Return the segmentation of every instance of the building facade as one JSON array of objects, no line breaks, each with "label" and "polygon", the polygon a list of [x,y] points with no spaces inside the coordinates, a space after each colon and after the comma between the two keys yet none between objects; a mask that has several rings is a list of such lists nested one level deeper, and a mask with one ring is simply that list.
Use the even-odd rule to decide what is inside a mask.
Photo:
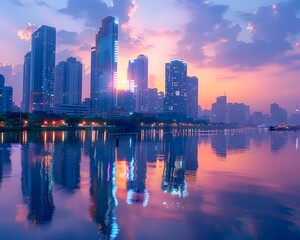
[{"label": "building facade", "polygon": [[[131,92],[133,89],[135,96],[135,111],[138,112],[144,112],[145,110],[145,97],[144,99],[146,89],[148,88],[148,60],[147,56],[143,55],[140,55],[135,59],[128,61],[127,76]],[[132,89],[131,85],[132,86],[133,84],[134,88]]]},{"label": "building facade", "polygon": [[4,76],[0,74],[0,113],[12,112],[13,102],[13,88],[9,86],[5,86],[5,78]]},{"label": "building facade", "polygon": [[32,49],[31,54],[30,89],[30,112],[38,111],[51,112],[53,111],[54,101],[54,91],[55,69],[56,38],[56,30],[55,28],[44,25],[41,27],[32,34],[32,40],[31,45]]},{"label": "building facade", "polygon": [[164,93],[162,92],[158,92],[157,88],[148,88],[145,92],[145,112],[148,113],[161,113],[163,112],[164,102]]},{"label": "building facade", "polygon": [[29,52],[24,56],[23,75],[23,85],[22,104],[22,111],[25,112],[29,112],[30,108],[30,80],[31,62],[31,52]]},{"label": "building facade", "polygon": [[91,97],[97,101],[97,109],[98,113],[103,112],[112,112],[116,106],[117,75],[118,55],[118,18],[109,16],[102,20],[102,25],[99,30],[96,36],[96,44],[95,49],[92,49],[91,57],[92,63],[91,86]]},{"label": "building facade", "polygon": [[288,114],[286,109],[284,109],[277,104],[278,103],[274,103],[270,105],[270,120],[272,125],[285,124],[288,122]]},{"label": "building facade", "polygon": [[212,104],[211,115],[211,122],[216,123],[226,123],[227,121],[227,97],[225,96],[219,96],[218,98],[217,96],[216,102]]},{"label": "building facade", "polygon": [[73,57],[71,57],[64,61],[60,62],[56,67],[56,71],[55,92],[55,102],[58,104],[62,104],[77,105],[81,104],[82,98],[82,64]]},{"label": "building facade", "polygon": [[164,112],[172,114],[186,115],[187,111],[186,100],[187,96],[186,95],[187,68],[187,63],[177,59],[175,59],[165,65],[165,95],[164,108]]},{"label": "building facade", "polygon": [[187,103],[187,117],[189,118],[196,119],[198,116],[198,78],[194,76],[195,77],[187,77],[186,89]]}]

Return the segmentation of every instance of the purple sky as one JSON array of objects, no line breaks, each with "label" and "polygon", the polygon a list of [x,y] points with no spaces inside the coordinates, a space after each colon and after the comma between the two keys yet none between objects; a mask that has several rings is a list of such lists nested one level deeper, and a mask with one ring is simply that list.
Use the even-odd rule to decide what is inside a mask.
[{"label": "purple sky", "polygon": [[149,59],[150,87],[156,87],[164,91],[164,63],[175,57],[183,59],[189,63],[188,74],[197,76],[199,80],[199,104],[209,109],[216,96],[226,93],[230,102],[244,102],[251,105],[252,111],[259,110],[268,111],[270,103],[277,102],[292,112],[300,101],[300,0],[275,1],[267,0],[251,0],[247,1],[227,0],[204,1],[198,0],[162,0],[158,1],[140,0],[117,0],[113,1],[89,0],[47,0],[43,1],[31,0],[2,0],[0,4],[0,65],[12,65],[13,77],[8,76],[7,85],[13,85],[15,93],[14,100],[18,105],[21,99],[22,83],[22,69],[23,57],[30,48],[30,35],[38,26],[45,25],[56,27],[57,31],[57,61],[64,60],[71,55],[79,58],[85,66],[84,87],[84,97],[89,97],[89,90],[90,48],[94,43],[95,34],[100,26],[102,18],[108,15],[118,16],[120,21],[120,48],[118,88],[126,88],[126,75],[127,61],[142,53],[148,55]]}]

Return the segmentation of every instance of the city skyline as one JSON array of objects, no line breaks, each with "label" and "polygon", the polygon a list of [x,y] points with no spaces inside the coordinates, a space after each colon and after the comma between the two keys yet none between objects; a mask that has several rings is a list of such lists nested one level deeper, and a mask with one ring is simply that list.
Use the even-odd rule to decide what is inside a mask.
[{"label": "city skyline", "polygon": [[[71,56],[77,57],[84,65],[83,98],[89,96],[90,49],[94,44],[94,37],[99,28],[102,18],[110,14],[120,17],[120,48],[118,88],[125,89],[127,79],[126,75],[127,61],[142,53],[149,57],[149,88],[157,87],[160,91],[164,89],[164,63],[175,57],[180,58],[189,63],[189,76],[197,76],[199,80],[199,104],[204,108],[209,108],[214,101],[215,97],[226,91],[230,102],[247,102],[254,110],[268,112],[270,103],[277,102],[290,112],[294,112],[299,99],[298,95],[299,55],[299,20],[297,13],[300,8],[300,3],[294,0],[284,1],[252,1],[246,4],[235,3],[225,0],[216,0],[209,3],[205,1],[181,1],[175,6],[176,1],[162,1],[161,8],[156,12],[157,16],[155,20],[150,23],[147,18],[155,5],[144,1],[129,1],[122,3],[114,0],[114,6],[110,6],[110,1],[91,1],[85,6],[83,1],[75,5],[73,1],[62,2],[58,1],[46,1],[37,3],[33,1],[11,1],[7,0],[2,3],[1,14],[10,30],[4,31],[6,35],[1,37],[0,41],[2,53],[0,57],[0,62],[6,62],[13,65],[13,71],[18,75],[18,65],[22,64],[25,53],[30,50],[30,34],[40,26],[46,24],[57,28],[57,62]],[[32,9],[27,12],[21,10],[30,6],[33,10],[38,10],[49,15],[49,19],[43,19],[37,14],[32,14]],[[163,17],[162,11],[167,9],[179,14],[177,18],[175,13],[167,19]],[[14,10],[20,16],[15,20],[6,14]],[[16,88],[15,100],[18,105],[21,98],[20,92]],[[200,17],[196,15],[196,11],[203,13]],[[8,77],[8,84],[15,86],[12,82]],[[201,24],[202,15],[205,25]],[[270,48],[265,47],[266,40]],[[271,28],[276,23],[277,29]],[[194,30],[195,39],[191,38]],[[26,29],[21,29],[26,23]],[[87,14],[81,14],[84,10]]]}]

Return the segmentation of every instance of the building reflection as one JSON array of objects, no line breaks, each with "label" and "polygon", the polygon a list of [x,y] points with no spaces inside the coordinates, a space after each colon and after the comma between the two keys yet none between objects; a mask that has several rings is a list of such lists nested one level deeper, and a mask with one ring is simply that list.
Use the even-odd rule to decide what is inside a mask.
[{"label": "building reflection", "polygon": [[52,158],[53,146],[49,144],[41,145],[43,144],[36,144],[31,143],[22,146],[21,154],[22,174],[21,179],[22,187],[22,191],[25,201],[28,205],[29,211],[28,218],[32,223],[37,224],[41,224],[46,223],[51,221],[54,213],[55,209],[52,193],[53,188],[52,173]]},{"label": "building reflection", "polygon": [[[142,203],[145,208],[148,204],[149,198],[149,194],[146,188],[147,161],[146,160],[147,153],[150,152],[148,148],[148,144],[140,141],[136,141],[136,138],[130,138],[129,140],[132,156],[127,159],[126,179],[127,179],[126,185],[127,187],[127,204],[138,203]],[[153,154],[156,151],[152,151]]]},{"label": "building reflection", "polygon": [[71,132],[64,132],[64,142],[61,138],[62,136],[62,132],[57,136],[58,140],[54,143],[53,160],[53,176],[55,183],[62,185],[66,189],[72,191],[79,188],[80,180],[80,171],[81,149],[81,144],[80,140],[75,135],[76,132],[69,131]]},{"label": "building reflection", "polygon": [[288,132],[284,131],[282,132],[271,132],[271,151],[273,152],[277,152],[279,151],[287,145],[288,139]]},{"label": "building reflection", "polygon": [[218,134],[211,136],[211,146],[213,150],[216,154],[219,157],[226,158],[227,154],[226,139],[226,137],[224,133],[220,133],[222,134]]},{"label": "building reflection", "polygon": [[197,137],[176,136],[168,135],[165,138],[165,161],[163,175],[162,190],[172,195],[176,195],[180,197],[185,197],[188,195],[187,186],[185,179],[185,172],[188,171],[196,171],[198,167],[198,163],[197,158],[198,150],[197,145],[198,141]]},{"label": "building reflection", "polygon": [[10,175],[11,173],[11,148],[10,144],[1,144],[0,149],[0,185],[1,187],[2,179],[5,177]]},{"label": "building reflection", "polygon": [[211,147],[218,157],[225,158],[227,157],[228,151],[242,151],[246,149],[249,149],[250,145],[250,138],[249,134],[244,134],[243,132],[233,131],[224,131],[226,132],[221,132],[211,136]]},{"label": "building reflection", "polygon": [[107,138],[112,138],[105,142],[101,140],[96,141],[90,148],[90,179],[91,183],[90,192],[91,200],[90,213],[92,218],[98,225],[99,233],[105,236],[105,238],[112,239],[116,238],[119,231],[116,215],[116,208],[118,203],[116,195],[117,188],[116,187],[116,170],[115,161],[117,152],[116,151],[116,141],[112,136],[108,135]]}]

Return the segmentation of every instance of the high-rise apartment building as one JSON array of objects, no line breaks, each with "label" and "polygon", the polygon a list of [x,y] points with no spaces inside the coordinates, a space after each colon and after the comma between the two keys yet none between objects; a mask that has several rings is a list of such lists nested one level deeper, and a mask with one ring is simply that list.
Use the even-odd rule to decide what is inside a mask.
[{"label": "high-rise apartment building", "polygon": [[187,105],[187,117],[189,118],[196,119],[198,116],[198,78],[194,76],[195,77],[187,77],[186,87]]},{"label": "high-rise apartment building", "polygon": [[103,112],[112,112],[116,105],[117,74],[118,54],[118,18],[109,16],[102,20],[102,25],[99,30],[96,36],[96,44],[95,49],[92,49],[91,56],[92,63],[91,86],[91,97],[97,101],[97,109],[98,113]]},{"label": "high-rise apartment building", "polygon": [[24,56],[23,75],[23,88],[22,103],[22,107],[21,107],[23,112],[29,112],[30,108],[29,109],[30,103],[30,80],[31,62],[31,52],[29,52]]},{"label": "high-rise apartment building", "polygon": [[128,64],[127,74],[128,82],[129,82],[131,86],[133,81],[135,87],[134,89],[135,99],[135,111],[138,112],[144,112],[145,110],[145,92],[148,87],[148,60],[147,56],[143,55],[139,55],[137,58],[129,61]]},{"label": "high-rise apartment building", "polygon": [[54,103],[54,90],[55,68],[56,37],[56,30],[55,28],[44,25],[41,27],[32,34],[32,38],[31,47],[32,47],[31,54],[30,89],[30,112],[37,111],[52,112]]},{"label": "high-rise apartment building", "polygon": [[177,114],[182,115],[186,115],[187,108],[186,107],[186,92],[187,70],[187,63],[177,59],[175,59],[165,65],[165,94],[164,111],[167,113]]}]

